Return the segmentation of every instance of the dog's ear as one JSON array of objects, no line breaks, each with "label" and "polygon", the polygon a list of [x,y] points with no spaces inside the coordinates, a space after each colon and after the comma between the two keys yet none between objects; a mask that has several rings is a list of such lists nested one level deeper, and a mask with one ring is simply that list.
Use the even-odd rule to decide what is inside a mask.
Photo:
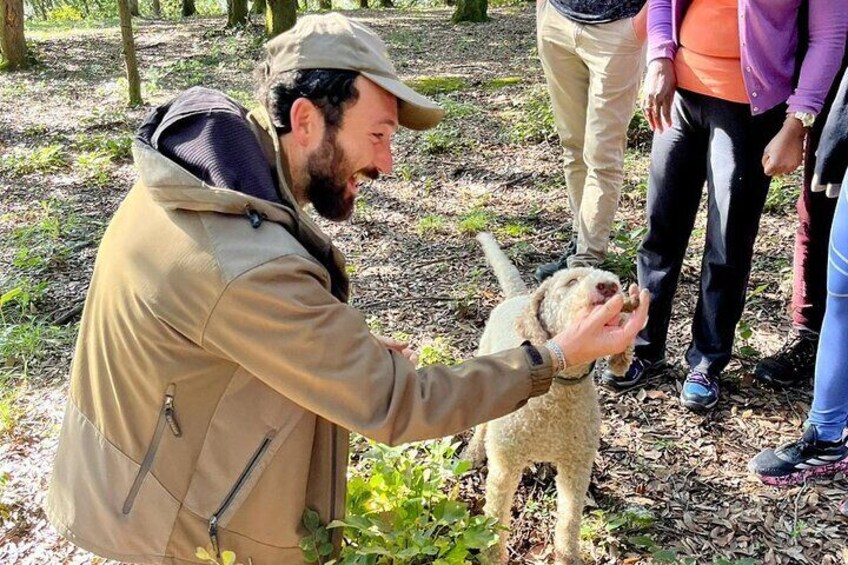
[{"label": "dog's ear", "polygon": [[531,296],[529,301],[522,312],[515,321],[515,328],[519,336],[536,344],[541,344],[548,340],[550,336],[541,319],[541,308],[551,284],[551,278],[541,284]]}]

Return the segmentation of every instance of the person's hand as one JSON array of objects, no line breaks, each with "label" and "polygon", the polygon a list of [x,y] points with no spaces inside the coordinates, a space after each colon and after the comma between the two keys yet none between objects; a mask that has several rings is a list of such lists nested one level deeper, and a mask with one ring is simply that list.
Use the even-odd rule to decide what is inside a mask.
[{"label": "person's hand", "polygon": [[398,352],[411,362],[413,365],[417,365],[418,361],[418,353],[411,349],[407,343],[404,343],[388,337],[382,336],[375,336],[386,348]]},{"label": "person's hand", "polygon": [[676,77],[673,60],[667,58],[653,59],[649,64],[644,87],[642,108],[646,119],[653,131],[663,132],[666,127],[672,127],[672,108],[676,83]]},{"label": "person's hand", "polygon": [[563,351],[567,364],[578,365],[590,362],[602,357],[622,352],[632,344],[637,334],[646,325],[650,298],[647,290],[640,291],[636,285],[631,285],[630,295],[639,298],[639,306],[624,324],[620,325],[620,315],[624,298],[620,295],[614,296],[604,304],[594,307],[585,318],[552,338]]},{"label": "person's hand", "polygon": [[776,175],[791,173],[801,165],[803,158],[803,149],[806,130],[799,120],[793,117],[787,117],[782,128],[766,147],[762,159],[762,163],[765,174],[770,177]]}]

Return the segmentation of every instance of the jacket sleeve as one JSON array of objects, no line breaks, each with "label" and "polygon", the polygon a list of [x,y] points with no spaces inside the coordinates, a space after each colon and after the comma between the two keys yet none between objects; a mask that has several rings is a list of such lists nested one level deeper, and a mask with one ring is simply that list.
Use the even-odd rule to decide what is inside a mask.
[{"label": "jacket sleeve", "polygon": [[823,0],[808,0],[809,18],[809,45],[801,65],[797,87],[787,100],[788,112],[803,111],[818,114],[821,110],[828,92],[840,67],[848,34],[848,12],[845,1]]},{"label": "jacket sleeve", "polygon": [[343,427],[383,443],[395,444],[450,435],[520,408],[530,396],[546,392],[552,380],[551,358],[542,347],[543,363],[532,370],[530,358],[522,347],[479,358],[452,367],[434,365],[417,370],[401,355],[385,348],[371,333],[361,313],[334,298],[325,288],[323,269],[308,258],[288,256],[267,263],[241,275],[225,288],[208,320],[203,335],[203,347],[233,361],[283,395],[312,412]]},{"label": "jacket sleeve", "polygon": [[648,0],[648,43],[647,58],[649,62],[653,60],[663,58],[674,59],[677,49],[674,41],[672,29],[672,21],[673,17],[671,0]]},{"label": "jacket sleeve", "polygon": [[843,75],[837,94],[826,120],[819,143],[816,155],[815,174],[821,184],[841,184],[848,168],[848,123],[848,70]]}]

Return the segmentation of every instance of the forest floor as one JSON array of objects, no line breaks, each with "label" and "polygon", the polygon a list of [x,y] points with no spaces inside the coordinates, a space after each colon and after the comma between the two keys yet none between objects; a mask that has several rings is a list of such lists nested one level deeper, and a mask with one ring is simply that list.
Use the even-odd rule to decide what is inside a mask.
[{"label": "forest floor", "polygon": [[[260,29],[225,33],[222,18],[199,18],[184,22],[139,21],[136,38],[146,106],[127,110],[118,27],[31,31],[39,65],[30,71],[0,75],[0,296],[0,478],[0,563],[83,563],[94,559],[56,536],[41,509],[65,403],[68,370],[81,309],[101,232],[135,178],[128,150],[132,133],[150,107],[197,83],[222,90],[246,104],[250,103],[252,70],[262,54]],[[476,25],[452,25],[449,11],[359,10],[349,14],[374,27],[387,42],[401,76],[438,99],[447,108],[447,119],[436,130],[420,133],[401,131],[395,142],[395,173],[363,190],[351,223],[323,224],[349,258],[355,306],[364,311],[374,332],[410,338],[412,345],[454,360],[471,356],[488,313],[500,298],[500,291],[472,236],[479,230],[493,231],[531,285],[534,266],[558,256],[569,237],[570,215],[561,172],[561,154],[552,129],[542,73],[536,54],[533,8],[529,6],[491,10],[492,21]],[[751,373],[758,356],[775,351],[790,334],[789,305],[798,176],[774,180],[758,238],[747,305],[737,335],[734,358],[722,379],[722,398],[716,409],[702,417],[683,410],[677,402],[695,305],[705,222],[703,205],[687,254],[670,331],[669,354],[672,368],[640,389],[620,394],[600,390],[603,415],[602,443],[587,500],[583,538],[588,563],[647,563],[674,554],[704,563],[798,563],[822,565],[848,563],[848,520],[836,510],[848,487],[845,476],[788,489],[767,488],[748,475],[745,463],[760,450],[797,437],[811,400],[811,384],[780,392],[755,385]],[[635,251],[645,227],[644,208],[650,134],[638,116],[632,123],[624,187],[608,267],[633,281]],[[518,495],[511,546],[515,563],[549,562],[556,501],[552,470],[542,466],[525,474]],[[482,473],[473,472],[463,479],[463,496],[478,509],[482,499]]]}]

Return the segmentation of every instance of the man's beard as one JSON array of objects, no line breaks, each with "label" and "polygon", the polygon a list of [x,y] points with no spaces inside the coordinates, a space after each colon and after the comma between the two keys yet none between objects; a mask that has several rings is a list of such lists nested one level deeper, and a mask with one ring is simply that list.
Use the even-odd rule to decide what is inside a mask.
[{"label": "man's beard", "polygon": [[[336,142],[335,131],[327,131],[320,147],[308,157],[307,168],[309,179],[306,189],[306,195],[318,214],[327,219],[337,221],[347,220],[352,214],[356,196],[347,192],[348,181],[354,173],[348,173],[350,168],[343,150]],[[359,172],[363,175],[373,179],[377,178],[379,174],[375,168],[368,168]]]}]

